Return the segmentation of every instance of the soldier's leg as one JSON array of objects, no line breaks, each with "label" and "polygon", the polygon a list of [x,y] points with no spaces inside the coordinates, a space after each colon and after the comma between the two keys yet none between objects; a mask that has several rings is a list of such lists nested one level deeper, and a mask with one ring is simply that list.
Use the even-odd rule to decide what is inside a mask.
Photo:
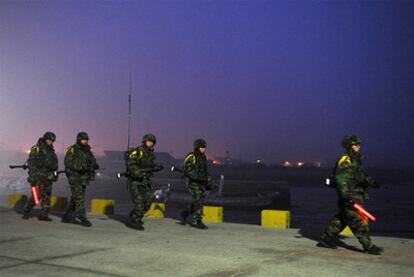
[{"label": "soldier's leg", "polygon": [[32,192],[31,195],[27,202],[26,203],[24,209],[24,213],[26,214],[30,214],[30,213],[35,206],[36,205],[34,199]]},{"label": "soldier's leg", "polygon": [[343,218],[343,214],[339,213],[339,214],[334,217],[334,218],[327,227],[324,231],[321,236],[322,239],[327,240],[331,240],[337,237],[342,231],[346,226]]},{"label": "soldier's leg", "polygon": [[192,182],[189,186],[189,191],[193,198],[193,202],[191,206],[191,213],[192,211],[194,221],[201,221],[202,217],[202,213],[204,196],[204,192],[200,185],[193,183]]},{"label": "soldier's leg", "polygon": [[36,205],[32,193],[28,200],[25,204],[23,211],[23,214],[22,219],[24,219],[26,220],[30,218],[30,214],[35,205]]},{"label": "soldier's leg", "polygon": [[131,222],[136,223],[140,223],[142,220],[143,215],[144,211],[145,191],[144,187],[142,183],[143,182],[131,181],[129,184],[133,205],[133,209],[130,214],[130,218]]},{"label": "soldier's leg", "polygon": [[321,237],[320,241],[318,242],[317,246],[322,247],[324,247],[336,249],[337,247],[335,240],[335,239],[346,226],[346,224],[344,218],[343,212],[340,211],[334,218],[327,227],[322,234]]},{"label": "soldier's leg", "polygon": [[40,188],[41,194],[40,199],[41,197],[41,206],[40,217],[47,218],[50,210],[50,205],[52,190],[52,183],[50,182],[45,182],[41,184]]},{"label": "soldier's leg", "polygon": [[65,223],[73,223],[74,218],[75,204],[74,199],[74,195],[72,189],[73,184],[72,183],[70,180],[69,182],[71,189],[71,195],[69,203],[65,213],[63,217],[62,218],[62,222]]},{"label": "soldier's leg", "polygon": [[148,183],[145,183],[144,204],[144,214],[150,209],[152,202],[153,198],[152,183],[150,182],[146,182]]},{"label": "soldier's leg", "polygon": [[79,219],[86,219],[86,214],[85,199],[86,185],[84,184],[80,184],[78,187],[78,194],[76,200],[78,200],[74,203],[76,203],[76,208],[75,213]]},{"label": "soldier's leg", "polygon": [[347,209],[345,210],[346,216],[346,220],[347,224],[350,228],[354,235],[359,241],[365,250],[367,250],[371,248],[372,247],[372,243],[371,239],[369,235],[369,229],[368,224],[367,224],[363,221],[355,210],[351,209]]}]

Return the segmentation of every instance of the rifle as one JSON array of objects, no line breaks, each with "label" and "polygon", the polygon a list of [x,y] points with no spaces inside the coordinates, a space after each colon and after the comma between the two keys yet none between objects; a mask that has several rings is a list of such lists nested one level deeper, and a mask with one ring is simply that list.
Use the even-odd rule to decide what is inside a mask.
[{"label": "rifle", "polygon": [[[199,182],[203,183],[203,184],[207,191],[211,191],[213,189],[214,185],[212,182],[203,180],[196,180]],[[180,168],[174,167],[176,166],[171,166],[170,170],[173,172],[177,172],[182,174],[182,178],[183,178],[187,177],[184,175],[184,170]]]},{"label": "rifle", "polygon": [[24,170],[28,169],[28,166],[26,161],[23,165],[9,165],[10,170],[11,169],[15,169],[20,168]]},{"label": "rifle", "polygon": [[[161,165],[157,165],[153,167],[143,168],[139,169],[144,173],[149,173],[158,172],[162,170],[163,170],[164,167]],[[118,181],[121,178],[127,178],[131,177],[131,176],[130,172],[126,171],[127,172],[117,172],[117,176],[116,174]]]},{"label": "rifle", "polygon": [[171,166],[170,170],[173,172],[184,173],[184,170],[179,168],[175,166]]}]

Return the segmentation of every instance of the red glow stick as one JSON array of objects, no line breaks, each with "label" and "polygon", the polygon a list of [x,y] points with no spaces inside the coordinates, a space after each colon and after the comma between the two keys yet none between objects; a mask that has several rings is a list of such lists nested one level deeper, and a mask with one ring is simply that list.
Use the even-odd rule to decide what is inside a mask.
[{"label": "red glow stick", "polygon": [[376,221],[376,217],[371,214],[363,208],[363,207],[356,203],[354,203],[353,207],[360,212],[369,218],[370,220],[375,221]]},{"label": "red glow stick", "polygon": [[32,193],[34,200],[35,204],[37,205],[39,202],[39,189],[37,185],[33,186],[32,187]]}]

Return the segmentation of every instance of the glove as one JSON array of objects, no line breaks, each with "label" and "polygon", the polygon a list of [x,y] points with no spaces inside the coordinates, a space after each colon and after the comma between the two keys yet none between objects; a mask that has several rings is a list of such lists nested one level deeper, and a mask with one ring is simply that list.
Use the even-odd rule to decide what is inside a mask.
[{"label": "glove", "polygon": [[356,199],[350,198],[346,200],[345,203],[346,206],[352,208],[355,203],[359,203],[355,200]]},{"label": "glove", "polygon": [[49,174],[47,178],[48,180],[52,182],[56,182],[58,180],[58,176],[57,171],[53,171],[53,173]]},{"label": "glove", "polygon": [[90,181],[94,181],[95,179],[95,172],[94,171],[90,171],[89,174],[89,179]]}]

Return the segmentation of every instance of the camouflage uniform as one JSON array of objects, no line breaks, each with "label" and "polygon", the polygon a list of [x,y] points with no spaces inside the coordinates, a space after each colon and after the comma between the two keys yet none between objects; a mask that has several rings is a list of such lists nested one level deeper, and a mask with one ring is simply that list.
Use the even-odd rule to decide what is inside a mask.
[{"label": "camouflage uniform", "polygon": [[80,219],[82,224],[84,221],[86,226],[90,225],[86,218],[85,203],[85,190],[90,181],[93,181],[95,177],[95,170],[99,169],[99,167],[89,145],[83,145],[79,142],[83,139],[89,139],[88,134],[82,132],[77,135],[77,143],[67,148],[65,155],[65,160],[64,160],[66,175],[71,188],[71,198],[68,209],[61,222],[67,222],[65,223],[73,222],[76,217]]},{"label": "camouflage uniform", "polygon": [[146,134],[143,139],[143,145],[130,151],[126,161],[128,176],[128,186],[130,190],[134,207],[130,214],[130,219],[133,224],[142,224],[142,219],[144,215],[149,209],[151,205],[153,195],[151,178],[154,172],[161,171],[163,167],[155,163],[155,156],[152,149],[148,149],[145,144],[146,141],[152,141],[155,146],[156,140],[155,136],[151,134]]},{"label": "camouflage uniform", "polygon": [[[353,207],[353,203],[363,204],[368,198],[367,189],[369,187],[378,187],[377,183],[369,176],[367,174],[362,166],[362,155],[358,152],[353,152],[348,145],[343,145],[348,149],[347,153],[340,156],[336,165],[334,172],[334,180],[338,195],[338,200],[339,212],[331,222],[322,235],[321,239],[326,242],[331,242],[335,237],[339,235],[346,226],[349,226],[353,233],[358,239],[366,251],[372,248],[372,242],[369,236],[369,230],[368,223],[363,215],[359,214]],[[354,143],[359,145],[360,141],[354,137],[355,142]]]},{"label": "camouflage uniform", "polygon": [[193,216],[194,222],[201,222],[203,213],[203,204],[205,196],[204,194],[207,188],[209,188],[211,181],[211,179],[208,173],[207,159],[205,154],[201,153],[199,150],[200,147],[207,148],[207,144],[203,139],[199,139],[195,141],[194,146],[195,150],[186,156],[184,162],[184,174],[187,178],[187,186],[189,191],[193,198],[193,203],[189,206],[189,211]]},{"label": "camouflage uniform", "polygon": [[[52,183],[58,179],[55,172],[58,168],[58,159],[52,144],[51,146],[46,144],[46,138],[53,141],[57,138],[53,133],[47,132],[43,137],[39,139],[37,144],[31,148],[28,160],[28,171],[29,175],[28,180],[32,187],[38,185],[40,194],[39,198],[41,205],[41,209],[39,219],[47,219],[50,208],[50,202],[52,191]],[[33,194],[25,205],[24,212],[26,219],[35,205]]]}]

